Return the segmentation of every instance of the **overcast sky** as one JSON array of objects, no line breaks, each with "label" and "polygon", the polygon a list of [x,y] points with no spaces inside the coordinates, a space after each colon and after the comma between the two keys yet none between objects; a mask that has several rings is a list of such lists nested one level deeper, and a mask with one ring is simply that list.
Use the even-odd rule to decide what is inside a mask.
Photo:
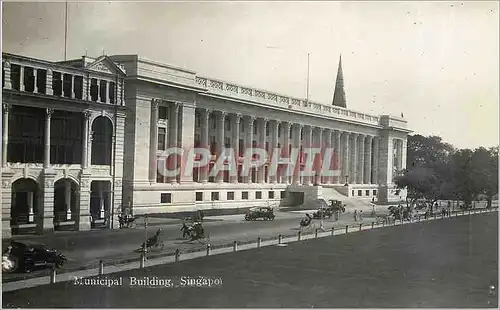
[{"label": "overcast sky", "polygon": [[[310,53],[310,99],[331,105],[339,57],[342,53],[343,68],[348,108],[374,114],[392,114],[398,116],[403,113],[414,133],[439,135],[457,147],[493,146],[499,143],[499,2],[413,2],[395,2],[194,2],[132,3],[122,2],[68,3],[68,58],[78,58],[87,52],[90,57],[105,54],[138,54],[142,57],[194,70],[199,75],[221,79],[301,98],[306,98],[307,53]],[[64,60],[64,3],[7,3],[3,2],[3,51],[50,60]]]}]

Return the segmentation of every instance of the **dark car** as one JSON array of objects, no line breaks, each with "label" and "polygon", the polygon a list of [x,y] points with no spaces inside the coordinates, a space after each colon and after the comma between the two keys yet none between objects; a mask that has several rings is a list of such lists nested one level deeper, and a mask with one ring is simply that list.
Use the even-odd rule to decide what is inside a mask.
[{"label": "dark car", "polygon": [[259,218],[263,218],[265,220],[274,220],[275,216],[272,208],[270,207],[252,207],[254,208],[250,208],[249,212],[245,215],[245,220],[249,221],[251,220],[255,220]]},{"label": "dark car", "polygon": [[17,272],[30,272],[36,269],[49,267],[54,268],[59,268],[64,264],[67,259],[64,255],[55,250],[39,244],[28,244],[13,241],[10,245],[4,252],[2,256],[2,271],[6,273]]},{"label": "dark car", "polygon": [[321,207],[323,208],[319,208],[314,214],[313,212],[313,218],[316,219],[322,219],[320,218],[328,219],[332,217],[333,213],[332,209],[328,207]]}]

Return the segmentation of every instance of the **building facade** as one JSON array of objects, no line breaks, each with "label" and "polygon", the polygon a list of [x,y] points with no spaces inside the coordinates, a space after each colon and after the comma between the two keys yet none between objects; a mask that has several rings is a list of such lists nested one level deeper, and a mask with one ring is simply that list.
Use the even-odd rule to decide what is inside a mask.
[{"label": "building facade", "polygon": [[[407,123],[404,119],[387,115],[376,116],[358,112],[336,105],[326,105],[206,77],[198,76],[195,72],[140,58],[136,55],[116,55],[109,58],[125,67],[127,74],[125,89],[125,99],[128,108],[125,145],[123,196],[128,205],[132,205],[134,214],[166,213],[218,208],[234,208],[272,203],[293,205],[317,199],[327,187],[346,196],[369,200],[376,199],[382,202],[404,199],[405,193],[395,189],[392,178],[406,166]],[[279,170],[277,177],[269,176],[270,163],[252,171],[249,175],[232,177],[226,172],[211,177],[205,169],[193,169],[193,174],[174,177],[164,177],[159,171],[159,157],[167,147],[179,147],[185,150],[195,147],[205,147],[210,149],[212,166],[224,148],[232,148],[235,154],[243,154],[244,150],[255,146],[267,149],[283,148],[286,152],[291,147],[303,149],[313,145],[334,148],[342,175],[335,177],[287,177]],[[238,158],[237,162],[240,170],[242,158]],[[183,164],[176,161],[174,168]]]},{"label": "building facade", "polygon": [[51,62],[15,55],[3,53],[2,66],[2,205],[2,238],[15,234],[34,232],[41,233],[57,230],[88,230],[92,227],[117,227],[117,215],[122,205],[123,151],[125,116],[124,86],[125,69],[105,56],[97,58],[83,57],[77,60],[58,62]]}]

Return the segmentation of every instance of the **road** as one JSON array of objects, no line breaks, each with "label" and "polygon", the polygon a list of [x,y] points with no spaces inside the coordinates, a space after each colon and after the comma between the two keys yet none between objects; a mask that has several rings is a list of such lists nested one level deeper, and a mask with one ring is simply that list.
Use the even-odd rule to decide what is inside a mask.
[{"label": "road", "polygon": [[[19,236],[13,239],[21,241],[41,243],[56,249],[65,254],[68,260],[64,267],[60,269],[60,272],[88,267],[96,267],[100,260],[111,263],[125,259],[138,258],[139,254],[135,252],[145,239],[145,228],[139,226],[131,229],[113,230],[105,230],[75,233],[74,232],[60,233],[49,236]],[[258,220],[254,221],[244,221],[244,215],[228,216],[223,220],[213,221],[208,220],[204,225],[206,233],[210,235],[210,244],[214,246],[231,243],[235,240],[241,242],[255,240],[259,237],[263,238],[276,237],[280,234],[291,235],[297,233],[299,221],[305,216],[301,213],[289,212],[277,212],[275,221]],[[170,224],[161,226],[148,227],[148,235],[154,234],[157,229],[161,227],[162,231],[162,239],[165,245],[162,252],[171,253],[178,249],[182,251],[204,248],[206,246],[197,242],[189,243],[181,238],[180,222],[176,225]],[[340,220],[336,222],[332,219],[324,220],[324,224],[329,230],[333,226],[344,226],[355,223],[351,214],[342,214]],[[49,270],[41,270],[28,274],[3,274],[3,282],[49,274]],[[365,218],[364,223],[370,223],[373,219]],[[153,250],[155,254],[159,254],[157,250]]]},{"label": "road", "polygon": [[[213,256],[107,275],[108,280],[122,280],[121,286],[104,287],[99,285],[77,285],[73,282],[64,282],[33,288],[3,293],[3,308],[29,307],[36,308],[106,308],[110,307],[141,308],[287,308],[338,307],[401,308],[412,307],[435,308],[461,308],[498,307],[496,291],[490,292],[489,287],[498,284],[498,212],[372,230],[288,244],[284,247],[274,246]],[[182,286],[181,277],[199,277],[220,281],[209,287],[192,287]],[[140,285],[133,285],[132,277],[139,279],[146,277],[172,281],[173,287]]]}]

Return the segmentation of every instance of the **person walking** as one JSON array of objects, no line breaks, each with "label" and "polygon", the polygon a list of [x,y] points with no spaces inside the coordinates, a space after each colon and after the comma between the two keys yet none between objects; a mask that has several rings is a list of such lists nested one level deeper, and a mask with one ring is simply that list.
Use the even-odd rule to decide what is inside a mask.
[{"label": "person walking", "polygon": [[363,212],[361,209],[359,212],[359,221],[363,221]]},{"label": "person walking", "polygon": [[355,223],[358,219],[358,214],[357,209],[355,209],[353,215]]}]

